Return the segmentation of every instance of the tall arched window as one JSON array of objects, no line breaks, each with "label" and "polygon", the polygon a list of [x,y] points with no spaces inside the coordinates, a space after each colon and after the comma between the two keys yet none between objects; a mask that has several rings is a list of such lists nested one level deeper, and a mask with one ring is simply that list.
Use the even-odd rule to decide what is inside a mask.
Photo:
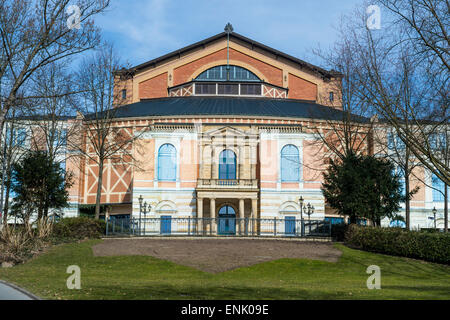
[{"label": "tall arched window", "polygon": [[219,179],[229,180],[234,179],[236,179],[236,156],[234,152],[226,149],[221,152],[219,158]]},{"label": "tall arched window", "polygon": [[171,144],[164,144],[159,148],[158,155],[158,180],[171,181],[176,181],[176,171],[177,167],[176,162],[176,148]]},{"label": "tall arched window", "polygon": [[282,148],[281,153],[281,182],[298,182],[300,179],[300,161],[299,152],[297,147],[293,145],[287,145]]},{"label": "tall arched window", "polygon": [[433,201],[436,202],[443,202],[445,201],[444,197],[445,189],[445,183],[441,180],[433,173],[432,176],[432,187],[433,187],[432,191]]}]

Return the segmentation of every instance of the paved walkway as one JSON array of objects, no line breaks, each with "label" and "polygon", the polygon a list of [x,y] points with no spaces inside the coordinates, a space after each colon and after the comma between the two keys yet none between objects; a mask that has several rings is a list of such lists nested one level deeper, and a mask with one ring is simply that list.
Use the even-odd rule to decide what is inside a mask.
[{"label": "paved walkway", "polygon": [[37,300],[38,298],[29,293],[22,289],[14,285],[5,282],[1,280],[0,281],[0,300]]}]

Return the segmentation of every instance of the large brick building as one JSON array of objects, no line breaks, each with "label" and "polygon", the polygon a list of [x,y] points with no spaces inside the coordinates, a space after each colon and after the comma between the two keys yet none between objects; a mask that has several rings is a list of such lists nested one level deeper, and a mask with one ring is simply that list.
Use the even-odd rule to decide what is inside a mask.
[{"label": "large brick building", "polygon": [[[117,127],[132,134],[143,131],[132,145],[133,157],[121,163],[106,162],[101,202],[109,206],[108,215],[126,215],[139,216],[139,196],[152,207],[146,217],[189,217],[216,218],[221,216],[234,217],[300,219],[299,197],[316,208],[310,218],[316,220],[327,219],[337,223],[344,220],[327,207],[321,191],[322,173],[326,167],[327,155],[317,136],[318,130],[329,130],[326,124],[343,118],[338,89],[342,77],[335,72],[325,70],[235,33],[224,32],[217,35],[116,74],[115,94],[124,102],[115,113]],[[76,214],[79,204],[94,204],[97,185],[98,165],[84,158],[80,163],[67,163],[66,167],[75,173],[75,183],[70,190],[72,209],[71,214]],[[434,206],[442,213],[443,203],[432,188],[432,177],[422,168],[417,168],[417,182],[413,179],[412,184],[421,188],[412,200],[412,226],[429,226],[429,217]],[[371,120],[355,116],[353,120],[363,128]],[[206,228],[215,233],[219,228],[212,219]],[[366,143],[366,153],[377,152],[377,147]]]}]

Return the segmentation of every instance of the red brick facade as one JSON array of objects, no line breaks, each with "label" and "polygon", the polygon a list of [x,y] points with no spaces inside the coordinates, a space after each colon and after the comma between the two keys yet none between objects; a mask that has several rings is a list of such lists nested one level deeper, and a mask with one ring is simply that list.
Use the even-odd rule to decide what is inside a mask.
[{"label": "red brick facade", "polygon": [[[223,49],[214,53],[197,60],[191,62],[174,70],[174,81],[173,85],[178,85],[192,80],[190,78],[194,72],[206,65],[215,61],[223,60],[227,59],[227,49]],[[265,81],[275,85],[282,86],[282,70],[260,61],[256,59],[241,53],[233,49],[230,49],[230,60],[240,61],[241,62],[252,66],[263,74],[267,78],[263,79]]]},{"label": "red brick facade", "polygon": [[142,99],[155,98],[166,97],[168,96],[167,87],[168,77],[168,73],[166,72],[162,74],[147,80],[139,84],[139,98]]},{"label": "red brick facade", "polygon": [[317,99],[317,85],[314,84],[289,73],[289,90],[288,97],[292,99],[296,99],[316,101]]}]

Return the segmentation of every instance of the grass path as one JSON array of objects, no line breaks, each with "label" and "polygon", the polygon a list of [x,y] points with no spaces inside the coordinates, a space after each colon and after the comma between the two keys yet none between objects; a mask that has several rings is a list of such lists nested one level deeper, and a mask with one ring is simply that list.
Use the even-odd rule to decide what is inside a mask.
[{"label": "grass path", "polygon": [[[91,246],[102,240],[93,240],[85,242],[61,245],[53,248],[48,252],[25,264],[6,269],[0,269],[0,279],[14,283],[45,299],[450,299],[450,266],[435,264],[409,259],[370,253],[351,249],[339,244],[335,246],[344,253],[337,263],[299,259],[282,259],[233,270],[217,274],[211,274],[167,261],[143,256],[93,257]],[[367,290],[366,283],[368,276],[365,269],[370,265],[378,265],[381,269],[381,290]],[[81,290],[69,290],[66,286],[66,280],[69,276],[65,270],[70,265],[78,265],[81,269]]]}]

